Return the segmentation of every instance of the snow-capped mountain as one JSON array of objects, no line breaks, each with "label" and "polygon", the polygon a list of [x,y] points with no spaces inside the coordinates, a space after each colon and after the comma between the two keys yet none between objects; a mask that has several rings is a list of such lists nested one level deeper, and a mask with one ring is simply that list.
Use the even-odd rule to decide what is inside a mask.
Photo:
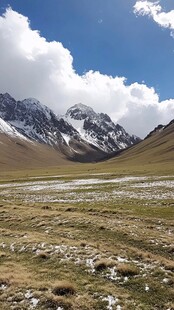
[{"label": "snow-capped mountain", "polygon": [[69,123],[63,118],[54,114],[52,110],[45,106],[41,104],[38,100],[30,98],[22,101],[17,101],[8,94],[0,94],[0,116],[2,120],[6,122],[21,135],[33,141],[46,144],[56,149],[64,154],[69,158],[73,160],[84,161],[93,161],[98,160],[104,158],[107,154],[96,148],[94,146],[83,140],[77,130]]},{"label": "snow-capped mountain", "polygon": [[136,143],[141,139],[135,136],[130,136],[125,130],[125,129],[118,124],[115,124],[107,114],[101,113],[97,113],[90,107],[79,103],[68,109],[64,119],[74,127],[79,133],[83,139],[90,143],[94,145],[103,151],[107,153],[111,153],[120,149],[123,149]]},{"label": "snow-capped mountain", "polygon": [[56,116],[51,109],[41,104],[38,100],[31,98],[21,101],[17,101],[8,94],[5,94],[0,94],[0,116],[1,120],[0,124],[0,128],[6,128],[6,134],[17,135],[21,138],[26,138],[30,140],[49,145],[65,154],[72,159],[83,161],[95,161],[106,157],[116,151],[127,147],[139,141],[140,139],[134,136],[130,136],[120,125],[114,123],[107,114],[93,112],[93,109],[82,104],[77,104],[69,109],[68,110],[65,116]]},{"label": "snow-capped mountain", "polygon": [[31,139],[36,141],[54,146],[59,144],[65,142],[60,132],[71,135],[78,136],[78,134],[71,125],[67,123],[62,119],[58,119],[54,113],[48,108],[40,103],[38,100],[30,98],[22,101],[17,101],[8,94],[0,95],[0,117],[14,127],[19,132],[23,135]]}]

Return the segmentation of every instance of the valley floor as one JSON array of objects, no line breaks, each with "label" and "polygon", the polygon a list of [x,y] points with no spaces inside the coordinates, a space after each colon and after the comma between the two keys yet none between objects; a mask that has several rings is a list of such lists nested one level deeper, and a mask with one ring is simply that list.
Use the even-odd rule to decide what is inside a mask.
[{"label": "valley floor", "polygon": [[125,310],[130,309],[153,310],[157,309],[170,310],[174,309],[174,264],[173,260],[174,250],[174,223],[173,219],[174,197],[174,177],[166,175],[155,176],[133,175],[120,175],[112,173],[102,173],[91,172],[84,174],[77,174],[30,176],[18,178],[0,179],[0,231],[1,235],[0,248],[0,309],[7,310],[11,309],[62,310],[73,309],[80,310]]}]

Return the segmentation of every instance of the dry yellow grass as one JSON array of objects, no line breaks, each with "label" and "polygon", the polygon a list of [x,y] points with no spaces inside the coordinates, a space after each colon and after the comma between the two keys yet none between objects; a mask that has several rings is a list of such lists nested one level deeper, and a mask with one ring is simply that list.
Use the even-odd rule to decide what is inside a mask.
[{"label": "dry yellow grass", "polygon": [[[73,180],[93,178],[99,178],[103,181],[126,176],[139,176],[168,175],[167,180],[173,180],[173,170],[171,153],[166,155],[155,154],[158,162],[152,165],[149,161],[148,145],[143,145],[146,149],[144,157],[137,152],[141,147],[137,145],[134,150],[129,150],[130,162],[126,160],[126,155],[104,163],[92,164],[74,164],[67,166],[47,167],[40,169],[0,172],[1,178],[0,185],[4,185],[5,181],[10,182],[12,186],[11,191],[2,192],[8,188],[0,188],[0,232],[1,236],[0,259],[0,309],[7,310],[17,307],[21,310],[28,310],[33,306],[32,302],[37,302],[35,310],[53,310],[59,308],[77,310],[106,310],[112,297],[114,310],[120,305],[125,310],[133,309],[148,310],[160,309],[165,310],[173,307],[174,294],[173,289],[173,279],[174,273],[173,260],[173,199],[169,198],[144,199],[126,196],[110,199],[113,190],[120,192],[124,190],[137,195],[141,190],[131,187],[134,183],[112,184],[98,185],[83,189],[71,190],[70,199],[75,191],[77,198],[82,197],[82,200],[73,202],[57,200],[51,202],[44,200],[47,196],[52,197],[51,188],[30,195],[27,202],[26,198],[30,192],[23,189],[23,181],[28,183],[35,182],[45,183],[60,181],[66,185]],[[99,199],[108,193],[108,198],[104,200],[84,200],[95,196],[97,192]],[[166,193],[170,196],[170,189],[163,188],[160,193],[165,197]],[[66,290],[64,296],[58,296],[53,293],[56,287],[59,295],[61,290]],[[62,200],[66,197],[68,190],[61,193]],[[16,182],[22,187],[15,189]],[[42,199],[40,202],[36,200],[39,195]],[[159,159],[164,158],[164,165]],[[57,188],[56,195],[61,194]],[[75,292],[71,295],[67,290]],[[96,173],[111,173],[100,175]],[[157,191],[152,188],[151,193]],[[151,156],[155,159],[151,151]]]},{"label": "dry yellow grass", "polygon": [[136,266],[129,264],[123,263],[125,264],[120,264],[117,268],[118,273],[119,273],[124,276],[133,276],[139,274],[139,268],[136,267]]},{"label": "dry yellow grass", "polygon": [[[1,292],[0,303],[1,309],[7,309],[12,303],[11,299],[13,295],[18,300],[30,290],[32,295],[30,299],[24,298],[25,308],[29,307],[33,297],[40,301],[35,309],[56,309],[60,307],[72,309],[105,309],[109,303],[105,300],[109,294],[118,299],[117,305],[119,304],[126,309],[131,309],[136,302],[136,309],[154,309],[155,305],[161,304],[165,307],[172,302],[172,286],[173,268],[171,256],[160,240],[166,236],[166,229],[170,228],[172,223],[171,219],[163,219],[159,214],[153,213],[151,207],[146,207],[146,212],[139,216],[139,210],[131,205],[131,217],[129,203],[116,206],[109,204],[100,204],[79,206],[75,205],[49,204],[49,208],[45,208],[42,203],[32,205],[23,203],[9,204],[4,204],[0,210],[1,220],[1,234],[2,240],[7,246],[1,249],[0,264],[1,283],[7,284],[7,289]],[[158,244],[154,246],[148,239],[151,234]],[[159,217],[163,221],[161,226],[160,235],[158,228]],[[61,290],[66,291],[64,296],[57,296],[53,294],[62,295]],[[128,263],[121,263],[120,260],[128,259]],[[170,241],[172,237],[169,233],[166,240]],[[148,294],[145,290],[147,283],[149,288]],[[129,277],[127,282],[123,282],[125,277]],[[73,295],[67,296],[71,290]],[[50,227],[49,233],[44,232]],[[100,226],[106,227],[101,231]],[[147,293],[149,298],[144,299]],[[134,228],[134,235],[131,234]],[[144,272],[147,276],[143,277]],[[64,282],[59,283],[60,279]],[[125,300],[126,293],[128,296]]]},{"label": "dry yellow grass", "polygon": [[55,283],[54,284],[54,288],[53,286],[52,292],[54,295],[61,296],[65,296],[74,295],[76,293],[76,289],[74,285],[71,283],[67,281],[59,281]]}]

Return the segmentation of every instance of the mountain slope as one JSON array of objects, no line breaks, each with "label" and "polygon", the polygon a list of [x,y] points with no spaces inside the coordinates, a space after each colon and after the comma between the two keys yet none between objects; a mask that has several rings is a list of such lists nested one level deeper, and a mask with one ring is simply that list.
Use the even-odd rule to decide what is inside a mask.
[{"label": "mountain slope", "polygon": [[83,104],[79,103],[70,108],[67,112],[64,119],[74,127],[79,133],[83,139],[92,144],[103,151],[107,153],[111,153],[116,151],[127,147],[139,142],[141,140],[135,136],[130,136],[119,124],[115,124],[107,114],[101,113],[97,113],[91,108]]},{"label": "mountain slope", "polygon": [[[65,123],[62,119],[62,122],[58,120],[53,112],[48,108],[35,99],[30,98],[22,101],[17,101],[8,94],[3,94],[5,95],[0,94],[0,115],[3,120],[7,121],[13,126],[20,132],[24,135],[33,140],[39,142],[51,145],[58,146],[65,141],[63,139],[60,130],[64,130]],[[68,128],[67,129],[71,134],[75,132],[73,128],[68,124],[66,124]]]},{"label": "mountain slope", "polygon": [[43,144],[47,144],[60,152],[66,155],[69,159],[74,160],[86,162],[87,161],[95,161],[105,157],[106,154],[92,145],[82,139],[77,130],[73,128],[71,124],[67,123],[64,119],[55,115],[52,110],[43,105],[35,99],[30,98],[22,101],[17,101],[8,94],[0,94],[0,117],[10,125],[14,130],[32,141],[38,142]]},{"label": "mountain slope", "polygon": [[113,162],[122,163],[126,162],[130,165],[134,165],[155,164],[160,163],[164,165],[166,163],[173,165],[174,163],[174,119],[169,124],[165,126],[161,125],[156,128],[148,135],[146,139],[142,141],[138,144],[120,153],[119,156],[112,159]]},{"label": "mountain slope", "polygon": [[0,170],[3,171],[13,170],[20,169],[29,169],[43,167],[59,166],[71,164],[71,163],[63,154],[48,146],[47,145],[34,142],[31,143],[30,141],[9,136],[3,133],[0,133]]},{"label": "mountain slope", "polygon": [[24,137],[26,136],[24,136],[18,132],[15,128],[6,122],[1,118],[0,119],[0,133],[3,133],[9,136],[19,138],[24,140],[28,140]]},{"label": "mountain slope", "polygon": [[7,122],[0,118],[0,170],[2,171],[18,169],[23,169],[48,166],[62,165],[66,165],[70,163],[65,156],[61,153],[52,148],[45,144],[37,143],[39,142],[34,142],[23,135]]}]

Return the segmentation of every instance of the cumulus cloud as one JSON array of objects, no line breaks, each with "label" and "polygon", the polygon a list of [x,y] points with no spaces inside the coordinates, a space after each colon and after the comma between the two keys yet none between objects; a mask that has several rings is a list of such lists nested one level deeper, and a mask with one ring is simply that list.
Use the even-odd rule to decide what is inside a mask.
[{"label": "cumulus cloud", "polygon": [[65,48],[60,42],[49,42],[37,31],[31,29],[28,18],[8,8],[4,14],[0,18],[0,66],[1,70],[0,79],[0,92],[8,92],[17,99],[22,99],[30,97],[34,97],[40,100],[44,104],[53,109],[55,113],[60,114],[65,113],[66,109],[79,102],[89,105],[94,108],[97,112],[103,112],[107,113],[117,122],[124,126],[127,131],[143,137],[155,126],[160,123],[166,123],[171,120],[171,115],[174,114],[174,100],[168,100],[163,102],[159,102],[159,98],[154,89],[142,84],[134,83],[130,85],[126,85],[126,78],[117,76],[113,77],[92,70],[82,75],[76,73],[73,66],[73,58],[69,50]]},{"label": "cumulus cloud", "polygon": [[163,12],[160,4],[160,1],[153,2],[147,1],[137,1],[135,5],[134,6],[134,13],[140,15],[147,15],[151,17],[157,24],[164,28],[167,28],[171,30],[171,36],[174,37],[174,10],[172,10],[168,12]]}]

